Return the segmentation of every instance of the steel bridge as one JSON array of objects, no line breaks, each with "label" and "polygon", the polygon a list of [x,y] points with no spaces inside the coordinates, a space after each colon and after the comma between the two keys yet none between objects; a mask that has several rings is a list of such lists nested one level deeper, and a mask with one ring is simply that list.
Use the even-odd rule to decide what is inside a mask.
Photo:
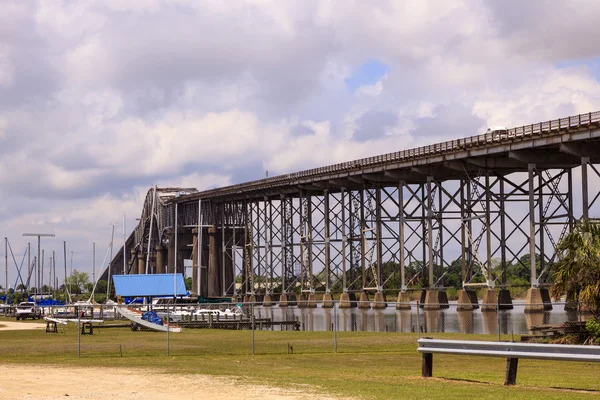
[{"label": "steel bridge", "polygon": [[475,301],[470,290],[480,285],[486,289],[483,302],[497,302],[495,288],[500,288],[500,301],[509,304],[506,273],[508,265],[519,265],[530,270],[528,301],[530,311],[542,310],[549,299],[543,289],[556,258],[555,245],[581,219],[589,219],[598,206],[600,175],[600,112],[593,112],[479,135],[200,192],[187,188],[150,188],[145,202],[139,224],[127,241],[126,258],[122,248],[113,261],[111,273],[159,273],[185,270],[184,264],[192,267],[193,293],[203,297],[240,297],[285,306],[291,301],[314,307],[315,294],[323,294],[324,307],[336,292],[349,307],[360,293],[359,305],[369,303],[372,294],[374,307],[384,307],[385,295],[398,295],[399,308],[408,301],[407,291],[417,288],[426,290],[423,300],[432,307],[443,302],[444,271],[460,262],[463,289],[460,300],[467,307]]}]

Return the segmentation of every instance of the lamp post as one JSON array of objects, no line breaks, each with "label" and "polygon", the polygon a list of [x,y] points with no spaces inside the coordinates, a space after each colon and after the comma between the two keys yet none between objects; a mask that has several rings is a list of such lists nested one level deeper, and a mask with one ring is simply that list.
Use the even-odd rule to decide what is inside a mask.
[{"label": "lamp post", "polygon": [[39,285],[40,281],[40,263],[41,259],[40,255],[41,243],[41,237],[55,237],[55,234],[33,233],[23,233],[23,236],[37,236],[38,240],[38,247],[37,268],[37,272],[36,293],[37,296],[37,289],[38,291],[37,285]]}]

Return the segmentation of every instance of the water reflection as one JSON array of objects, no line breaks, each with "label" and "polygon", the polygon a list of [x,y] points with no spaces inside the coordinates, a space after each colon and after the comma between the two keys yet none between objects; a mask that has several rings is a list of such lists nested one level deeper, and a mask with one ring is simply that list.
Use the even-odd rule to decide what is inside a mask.
[{"label": "water reflection", "polygon": [[[390,303],[386,309],[376,310],[346,309],[316,308],[280,307],[255,307],[255,317],[260,318],[268,318],[274,321],[299,321],[301,330],[316,331],[329,331],[333,330],[333,324],[337,322],[337,329],[341,331],[400,332],[416,332],[419,328],[424,332],[440,332],[481,333],[496,334],[499,329],[501,334],[525,334],[530,332],[532,326],[547,324],[558,324],[568,321],[577,321],[581,316],[575,311],[565,311],[562,304],[554,305],[553,310],[540,313],[524,313],[524,302],[515,301],[514,310],[507,310],[484,312],[480,310],[466,311],[457,311],[456,304],[451,304],[450,308],[441,310],[418,310],[414,303],[411,310],[395,310],[395,303]],[[293,326],[286,326],[282,328],[278,326],[270,327],[267,329],[294,329]]]},{"label": "water reflection", "polygon": [[475,319],[474,312],[469,310],[460,310],[462,311],[457,311],[458,323],[460,333],[469,334],[474,333],[474,325]]}]

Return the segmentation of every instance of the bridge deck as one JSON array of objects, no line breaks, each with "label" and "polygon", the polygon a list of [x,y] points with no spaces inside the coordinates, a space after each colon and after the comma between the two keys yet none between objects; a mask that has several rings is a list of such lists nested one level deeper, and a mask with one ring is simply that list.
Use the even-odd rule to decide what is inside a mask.
[{"label": "bridge deck", "polygon": [[503,175],[515,172],[526,172],[529,163],[536,164],[537,169],[571,168],[581,164],[581,157],[596,157],[600,143],[600,112],[593,112],[494,132],[341,163],[200,192],[175,198],[171,201],[182,203],[200,199],[210,200],[260,199],[298,193],[298,189],[320,191],[327,189],[333,192],[343,189],[357,190],[377,184],[392,185],[401,181],[408,183],[423,183],[430,176],[439,181],[459,179],[469,176],[476,176],[479,170],[483,169],[494,175]]}]

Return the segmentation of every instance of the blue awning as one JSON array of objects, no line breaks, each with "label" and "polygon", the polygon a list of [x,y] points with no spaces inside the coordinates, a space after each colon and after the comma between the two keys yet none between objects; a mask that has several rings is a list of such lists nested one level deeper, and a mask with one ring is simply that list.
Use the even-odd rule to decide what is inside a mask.
[{"label": "blue awning", "polygon": [[187,292],[182,274],[168,274],[114,275],[113,280],[116,295],[124,297],[159,297],[174,296],[174,291],[176,296],[186,296]]}]

